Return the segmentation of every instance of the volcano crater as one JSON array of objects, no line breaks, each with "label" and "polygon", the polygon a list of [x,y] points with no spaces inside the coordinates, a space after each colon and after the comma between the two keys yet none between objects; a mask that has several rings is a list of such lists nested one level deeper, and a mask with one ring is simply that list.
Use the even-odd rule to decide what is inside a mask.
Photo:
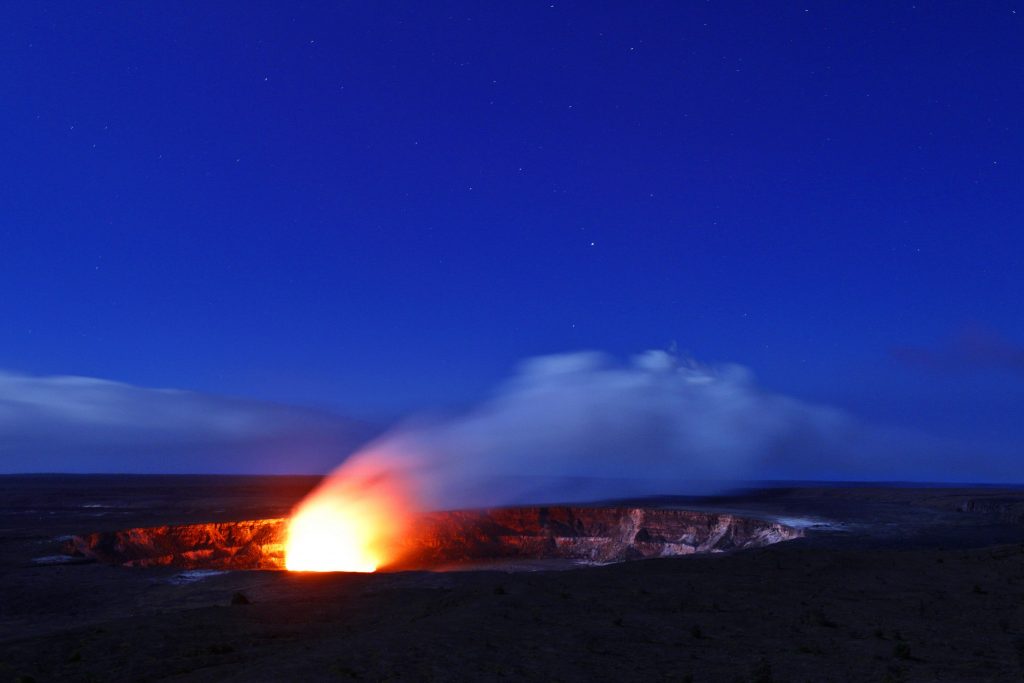
[{"label": "volcano crater", "polygon": [[[656,557],[670,557],[760,547],[802,536],[803,530],[774,521],[725,513],[663,508],[623,506],[535,506],[425,513],[417,518],[395,552],[395,561],[380,568],[385,571],[424,569],[459,569],[498,561],[513,569],[518,561],[549,560],[599,564]],[[160,526],[101,532],[72,537],[65,550],[72,556],[131,567],[167,566],[190,569],[248,570],[285,570],[285,546],[288,518]]]}]

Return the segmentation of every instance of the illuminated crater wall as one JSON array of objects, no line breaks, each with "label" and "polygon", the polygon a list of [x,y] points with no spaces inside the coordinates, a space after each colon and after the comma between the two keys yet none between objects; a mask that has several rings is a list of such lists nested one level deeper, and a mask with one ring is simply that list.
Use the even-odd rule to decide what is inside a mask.
[{"label": "illuminated crater wall", "polygon": [[[801,530],[775,522],[727,514],[656,508],[551,506],[429,513],[418,518],[398,550],[399,561],[382,569],[426,569],[492,560],[543,559],[579,560],[602,563],[654,557],[677,556],[764,546],[802,536]],[[168,566],[196,569],[283,569],[287,519],[264,520],[141,528],[74,537],[67,548],[73,554],[131,567]]]}]

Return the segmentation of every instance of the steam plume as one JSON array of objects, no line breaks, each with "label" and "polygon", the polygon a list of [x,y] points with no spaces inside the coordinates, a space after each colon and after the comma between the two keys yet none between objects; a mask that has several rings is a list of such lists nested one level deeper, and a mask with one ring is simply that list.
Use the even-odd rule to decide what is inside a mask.
[{"label": "steam plume", "polygon": [[855,464],[858,450],[885,442],[890,451],[900,438],[867,428],[841,411],[758,390],[748,370],[734,365],[713,368],[683,361],[663,351],[649,351],[622,365],[602,354],[587,352],[530,359],[488,402],[457,418],[408,425],[395,429],[346,461],[325,485],[344,480],[348,492],[414,481],[419,505],[429,510],[555,500],[563,502],[641,494],[699,492],[718,484],[762,476],[767,471],[807,475],[807,467],[824,460],[837,475]]}]

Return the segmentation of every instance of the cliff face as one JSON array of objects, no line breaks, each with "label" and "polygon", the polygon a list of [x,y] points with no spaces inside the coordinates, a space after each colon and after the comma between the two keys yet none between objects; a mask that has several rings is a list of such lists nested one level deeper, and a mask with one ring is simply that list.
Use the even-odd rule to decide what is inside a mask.
[{"label": "cliff face", "polygon": [[775,522],[737,517],[733,515],[655,508],[630,508],[538,507],[534,508],[509,508],[481,511],[433,513],[421,518],[403,550],[402,566],[427,566],[499,558],[566,559],[606,562],[662,556],[675,556],[761,546],[801,536],[800,531]]},{"label": "cliff face", "polygon": [[[560,506],[429,513],[419,519],[401,545],[400,558],[390,569],[414,569],[493,559],[572,559],[603,562],[758,547],[801,536],[800,530],[774,522],[720,514],[667,509],[618,507],[594,508]],[[68,550],[75,554],[128,566],[169,566],[217,569],[282,569],[284,565],[284,541],[287,528],[286,518],[242,522],[141,528],[74,537]]]},{"label": "cliff face", "polygon": [[113,532],[105,532],[73,537],[69,544],[72,553],[105,562],[137,567],[170,566],[189,568],[230,569],[284,569],[284,540],[288,521],[282,518],[234,522],[137,528]]}]

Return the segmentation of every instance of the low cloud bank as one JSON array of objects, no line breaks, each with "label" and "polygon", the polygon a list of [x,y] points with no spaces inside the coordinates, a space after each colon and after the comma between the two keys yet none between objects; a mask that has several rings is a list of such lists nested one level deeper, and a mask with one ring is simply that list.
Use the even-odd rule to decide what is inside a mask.
[{"label": "low cloud bank", "polygon": [[42,377],[0,372],[0,472],[207,472],[274,473],[322,472],[376,433],[370,426],[323,412],[270,403],[171,389],[152,389],[101,379],[72,376]]}]

